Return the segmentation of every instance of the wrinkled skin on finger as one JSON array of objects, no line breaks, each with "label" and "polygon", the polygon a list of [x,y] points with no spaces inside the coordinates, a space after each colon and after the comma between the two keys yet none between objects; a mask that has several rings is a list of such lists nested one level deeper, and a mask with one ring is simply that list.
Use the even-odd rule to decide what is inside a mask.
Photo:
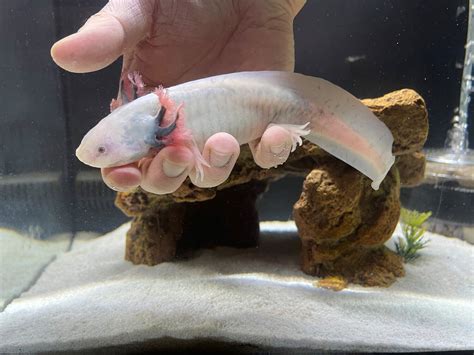
[{"label": "wrinkled skin on finger", "polygon": [[[194,1],[172,0],[112,0],[98,13],[92,16],[79,31],[55,43],[50,52],[56,64],[69,71],[80,73],[101,70],[123,55],[123,71],[140,71],[146,84],[153,86],[159,85],[170,86],[204,77],[232,72],[255,70],[273,70],[294,71],[294,57],[293,20],[306,1],[298,0],[208,0]],[[197,186],[210,187],[222,183],[229,175],[239,154],[239,146],[235,139],[226,133],[211,137],[206,144],[203,154],[209,164],[203,181],[193,180],[193,157],[181,147],[168,147],[159,152],[153,159],[146,158],[135,164],[101,170],[104,181],[111,187],[118,191],[130,190],[140,185],[146,190],[156,193],[168,193],[177,188],[188,175]],[[286,146],[290,137],[283,132],[274,129],[264,134],[262,142],[252,142],[251,146],[256,162],[264,168],[280,165],[287,157]],[[283,148],[282,152],[273,154]]]}]

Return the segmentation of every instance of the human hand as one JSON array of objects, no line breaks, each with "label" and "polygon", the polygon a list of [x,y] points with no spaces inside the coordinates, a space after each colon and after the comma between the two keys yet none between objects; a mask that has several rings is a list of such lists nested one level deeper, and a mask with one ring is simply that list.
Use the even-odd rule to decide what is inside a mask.
[{"label": "human hand", "polygon": [[[204,77],[231,72],[254,70],[275,70],[292,71],[294,67],[293,19],[304,5],[304,0],[273,0],[259,1],[203,0],[199,1],[159,0],[112,0],[98,13],[92,16],[78,32],[55,43],[51,50],[51,55],[57,64],[68,71],[81,73],[99,70],[109,65],[123,55],[123,72],[139,71],[147,85],[158,85],[169,86]],[[203,181],[194,181],[192,171],[194,165],[193,154],[185,147],[165,147],[154,158],[144,158],[140,162],[118,167],[102,169],[103,180],[114,189],[124,191],[140,186],[150,192],[161,194],[174,192],[189,175],[195,185],[203,187],[217,186],[227,179],[239,155],[240,147],[235,138],[226,133],[217,133],[209,138],[202,153],[210,166],[205,168]],[[276,125],[266,130],[260,139],[249,144],[257,164],[264,168],[269,168],[285,162],[291,150],[291,137],[287,131]]]}]

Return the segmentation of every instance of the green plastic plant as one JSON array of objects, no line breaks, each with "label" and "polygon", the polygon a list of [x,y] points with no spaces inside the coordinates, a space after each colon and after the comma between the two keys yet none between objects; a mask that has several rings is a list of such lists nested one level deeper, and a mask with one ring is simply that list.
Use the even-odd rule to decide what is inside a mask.
[{"label": "green plastic plant", "polygon": [[401,208],[401,221],[403,237],[399,237],[397,242],[395,244],[397,254],[403,257],[405,262],[413,261],[419,257],[419,251],[426,246],[429,240],[424,238],[423,235],[426,230],[423,226],[423,223],[426,222],[431,215],[431,212],[420,212]]}]

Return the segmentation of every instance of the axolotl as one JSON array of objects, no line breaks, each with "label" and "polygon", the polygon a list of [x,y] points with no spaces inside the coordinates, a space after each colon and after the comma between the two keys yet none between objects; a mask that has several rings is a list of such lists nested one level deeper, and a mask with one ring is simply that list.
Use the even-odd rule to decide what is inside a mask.
[{"label": "axolotl", "polygon": [[76,152],[77,157],[84,163],[97,168],[113,167],[135,162],[167,145],[185,145],[193,152],[197,177],[203,178],[203,165],[207,164],[201,154],[206,140],[215,133],[226,132],[234,136],[241,145],[259,139],[269,125],[278,125],[288,130],[292,138],[292,151],[302,143],[302,137],[317,145],[327,152],[355,168],[372,180],[372,188],[377,189],[394,162],[392,151],[393,137],[386,125],[355,97],[343,89],[323,79],[296,73],[275,71],[257,71],[225,74],[192,81],[166,88],[161,87],[145,93],[137,75],[127,77],[141,90],[143,95],[132,100],[122,91],[121,100],[112,103],[113,110],[85,135]]}]

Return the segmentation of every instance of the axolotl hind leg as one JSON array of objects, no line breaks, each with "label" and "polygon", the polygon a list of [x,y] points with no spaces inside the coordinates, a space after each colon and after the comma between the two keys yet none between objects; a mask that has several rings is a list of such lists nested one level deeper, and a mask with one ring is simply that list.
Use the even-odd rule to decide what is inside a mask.
[{"label": "axolotl hind leg", "polygon": [[307,129],[310,123],[311,122],[307,122],[307,123],[302,125],[286,124],[271,124],[267,127],[277,126],[281,127],[288,131],[290,135],[292,143],[292,147],[291,152],[295,151],[297,147],[302,145],[302,138],[300,137],[305,136],[312,132],[311,131],[310,129]]},{"label": "axolotl hind leg", "polygon": [[[260,167],[265,168],[275,167],[284,163],[288,157],[290,153],[295,151],[298,145],[302,144],[302,137],[308,135],[311,131],[308,127],[310,123],[308,122],[302,125],[277,123],[279,124],[272,123],[267,126],[262,136],[258,139],[249,143],[250,148],[255,161]],[[269,150],[269,145],[273,146],[278,143],[283,139],[284,141],[284,147],[280,153],[275,153]],[[288,142],[288,138],[289,136],[291,146],[287,146]]]}]

